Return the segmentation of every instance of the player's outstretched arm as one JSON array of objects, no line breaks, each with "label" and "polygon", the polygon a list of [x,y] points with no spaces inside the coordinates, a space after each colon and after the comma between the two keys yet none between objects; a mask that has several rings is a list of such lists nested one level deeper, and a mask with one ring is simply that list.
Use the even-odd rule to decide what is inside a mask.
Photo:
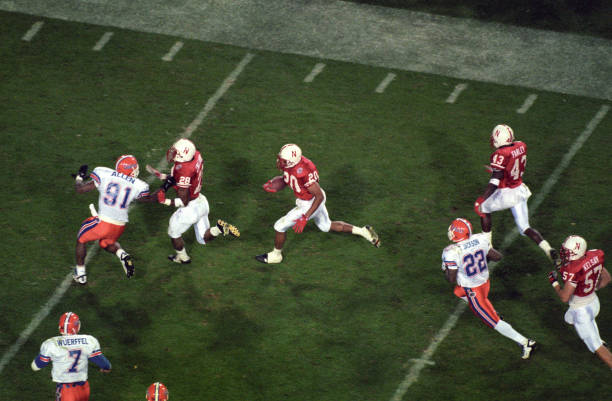
[{"label": "player's outstretched arm", "polygon": [[612,279],[612,277],[607,269],[604,267],[598,280],[597,286],[596,289],[598,290],[605,287],[609,284]]},{"label": "player's outstretched arm", "polygon": [[146,167],[146,169],[149,173],[154,175],[159,179],[163,181],[164,180],[167,178],[167,175],[163,173],[151,166],[147,164]]}]

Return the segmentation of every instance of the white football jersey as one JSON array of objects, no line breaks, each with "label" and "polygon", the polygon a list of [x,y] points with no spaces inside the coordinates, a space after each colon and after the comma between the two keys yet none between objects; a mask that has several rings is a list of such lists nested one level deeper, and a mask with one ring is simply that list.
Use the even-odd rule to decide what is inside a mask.
[{"label": "white football jersey", "polygon": [[149,194],[149,185],[145,182],[137,178],[127,176],[107,167],[96,167],[90,175],[100,193],[98,204],[98,212],[99,216],[105,216],[120,222],[128,222],[128,207],[133,200]]},{"label": "white football jersey", "polygon": [[442,256],[442,269],[457,269],[457,286],[472,288],[477,287],[485,283],[489,277],[489,273],[486,255],[491,247],[486,235],[482,233],[472,235],[469,239],[447,246],[444,250]]},{"label": "white football jersey", "polygon": [[88,377],[88,359],[101,354],[100,346],[98,340],[92,336],[83,334],[58,336],[47,339],[41,346],[40,353],[41,357],[50,359],[52,363],[52,381],[60,383],[69,383],[73,382],[86,381]]}]

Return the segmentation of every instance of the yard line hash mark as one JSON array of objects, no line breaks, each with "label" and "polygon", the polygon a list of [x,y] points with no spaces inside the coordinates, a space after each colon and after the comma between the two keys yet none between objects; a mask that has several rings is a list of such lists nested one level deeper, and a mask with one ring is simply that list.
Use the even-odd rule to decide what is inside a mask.
[{"label": "yard line hash mark", "polygon": [[538,96],[535,94],[530,94],[525,100],[523,104],[520,108],[515,111],[520,114],[525,114],[534,103]]},{"label": "yard line hash mark", "polygon": [[42,27],[44,23],[43,21],[39,21],[34,23],[30,29],[26,32],[22,38],[23,41],[31,41],[35,35],[39,32]]},{"label": "yard line hash mark", "polygon": [[185,44],[181,41],[177,41],[170,49],[167,54],[165,54],[162,58],[163,61],[172,61],[174,57],[180,50],[183,46]]},{"label": "yard line hash mark", "polygon": [[94,51],[101,51],[103,47],[107,44],[113,35],[113,32],[105,32],[92,49]]},{"label": "yard line hash mark", "polygon": [[[439,345],[446,337],[455,326],[459,317],[467,309],[467,305],[464,301],[459,301],[458,305],[431,342],[420,358],[414,359],[415,362],[402,382],[398,387],[394,395],[392,396],[391,401],[401,401],[410,386],[416,382],[421,371],[430,360]],[[559,164],[545,182],[529,208],[529,214],[532,215],[537,209],[554,186],[558,181],[562,173],[569,165],[575,155],[589,138],[594,130],[607,114],[610,108],[608,105],[603,105],[598,111],[591,121],[587,125],[585,129],[576,139],[569,150],[563,157]],[[505,237],[499,251],[506,250],[518,236],[518,230],[516,227]],[[495,265],[494,263],[490,269],[492,271]]]},{"label": "yard line hash mark", "polygon": [[[17,340],[5,353],[0,361],[0,373],[18,352],[41,322],[47,317],[50,312],[61,299],[69,287],[72,282],[72,270],[64,279],[56,289],[54,293],[33,318],[25,330],[20,335]],[[248,52],[238,65],[223,82],[216,92],[208,101],[203,109],[196,118],[185,131],[182,137],[189,138],[220,99],[235,82],[237,78],[254,56],[254,55]],[[99,248],[98,246],[93,246],[88,249],[85,264],[87,265]],[[167,166],[165,155],[159,165],[159,170]],[[152,175],[147,181],[149,184],[156,178]]]},{"label": "yard line hash mark", "polygon": [[304,78],[304,82],[308,82],[306,83],[312,82],[317,75],[322,72],[326,65],[327,64],[321,63],[317,63],[313,68],[311,72]]},{"label": "yard line hash mark", "polygon": [[391,73],[389,73],[378,86],[375,90],[376,93],[383,93],[387,86],[395,79],[396,75],[397,74]]},{"label": "yard line hash mark", "polygon": [[468,85],[464,83],[461,83],[456,85],[453,91],[446,100],[446,103],[455,103],[455,102],[459,96],[468,86]]}]

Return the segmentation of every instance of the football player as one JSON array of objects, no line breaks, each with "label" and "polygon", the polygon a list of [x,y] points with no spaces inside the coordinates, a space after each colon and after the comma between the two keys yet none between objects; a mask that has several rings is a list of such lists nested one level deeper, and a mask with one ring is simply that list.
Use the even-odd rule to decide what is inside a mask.
[{"label": "football player", "polygon": [[178,198],[168,199],[164,190],[158,192],[158,201],[167,206],[173,206],[177,208],[170,218],[168,231],[173,247],[176,252],[168,257],[173,262],[183,264],[191,263],[191,259],[185,249],[182,235],[193,225],[197,241],[202,244],[213,241],[218,235],[239,237],[240,233],[237,227],[219,219],[215,226],[210,226],[209,217],[209,204],[207,198],[201,193],[203,173],[203,159],[201,153],[196,148],[192,141],[183,138],[174,143],[167,151],[167,159],[172,165],[170,174],[166,176],[150,166],[146,169],[164,181],[164,185],[167,189],[170,185],[175,188]]},{"label": "football player", "polygon": [[[296,206],[285,215],[276,221],[274,225],[275,233],[274,248],[271,252],[254,257],[262,263],[279,263],[283,260],[282,249],[286,239],[286,233],[291,227],[297,234],[301,233],[309,220],[313,220],[315,224],[321,231],[326,232],[332,231],[350,233],[361,236],[376,247],[380,246],[379,237],[371,226],[358,227],[341,221],[331,221],[325,205],[326,201],[326,195],[319,183],[319,177],[317,169],[314,163],[302,155],[301,148],[294,144],[286,144],[280,150],[277,156],[277,167],[283,174],[284,187],[289,186],[293,191],[296,198]],[[264,190],[271,192],[277,192],[278,188],[273,186],[273,182],[278,181],[276,177],[264,184]]]},{"label": "football player", "polygon": [[131,155],[122,155],[116,160],[115,169],[104,167],[97,167],[89,174],[90,180],[84,181],[88,176],[88,165],[82,165],[77,174],[72,174],[75,178],[75,189],[77,193],[85,193],[97,189],[99,193],[97,214],[84,220],[78,233],[76,245],[76,266],[74,270],[73,277],[76,282],[83,285],[87,283],[87,276],[85,267],[86,247],[87,242],[99,240],[100,247],[111,253],[115,254],[121,263],[127,278],[134,276],[135,269],[132,257],[123,249],[117,241],[124,231],[128,218],[128,209],[132,201],[136,200],[151,202],[157,199],[149,194],[149,184],[137,178],[139,173],[139,167],[137,159]]},{"label": "football player", "polygon": [[608,285],[612,279],[609,272],[604,266],[604,251],[597,249],[587,250],[587,243],[581,236],[571,235],[562,243],[560,251],[562,263],[560,273],[563,286],[559,284],[557,272],[553,270],[549,274],[549,281],[562,302],[569,304],[569,308],[565,314],[564,318],[567,323],[573,325],[577,333],[591,352],[596,354],[608,367],[612,368],[612,354],[600,336],[597,324],[595,320],[600,310],[600,304],[596,291]]},{"label": "football player", "polygon": [[59,331],[61,336],[51,337],[42,343],[39,355],[31,362],[31,367],[35,372],[52,362],[52,369],[51,373],[52,379],[56,384],[56,400],[89,401],[90,387],[88,381],[88,361],[92,362],[98,366],[101,372],[107,373],[111,371],[111,365],[107,358],[102,354],[98,340],[93,336],[85,334],[78,334],[81,327],[79,316],[72,312],[67,312],[61,315],[59,322]]},{"label": "football player", "polygon": [[527,200],[532,194],[522,178],[525,171],[527,159],[527,145],[521,141],[515,141],[513,130],[507,125],[501,124],[494,127],[490,137],[490,144],[495,150],[491,155],[487,169],[491,171],[491,177],[483,195],[476,200],[474,206],[476,213],[480,216],[481,226],[484,234],[488,236],[488,241],[492,244],[492,224],[491,213],[507,209],[511,209],[513,215],[520,234],[528,236],[532,240],[541,248],[557,268],[561,263],[558,253],[543,237],[540,233],[529,225]]},{"label": "football player", "polygon": [[169,398],[169,392],[167,388],[164,384],[159,382],[155,382],[148,387],[146,394],[146,401],[167,401]]},{"label": "football player", "polygon": [[450,283],[455,284],[454,294],[469,304],[470,310],[487,325],[506,337],[514,341],[522,347],[522,359],[529,359],[537,345],[534,340],[526,338],[518,332],[509,324],[501,319],[488,298],[490,287],[488,260],[501,261],[502,255],[492,247],[489,241],[489,236],[485,233],[472,234],[472,225],[468,220],[461,218],[456,218],[448,228],[448,239],[454,242],[443,250],[442,257],[442,269],[446,278]]}]

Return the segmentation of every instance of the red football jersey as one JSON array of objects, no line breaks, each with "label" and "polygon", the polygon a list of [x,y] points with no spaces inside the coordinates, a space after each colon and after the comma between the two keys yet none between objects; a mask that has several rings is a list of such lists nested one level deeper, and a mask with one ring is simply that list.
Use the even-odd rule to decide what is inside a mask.
[{"label": "red football jersey", "polygon": [[576,285],[576,289],[573,295],[583,297],[589,295],[594,292],[598,280],[603,269],[604,261],[604,251],[597,249],[586,251],[584,257],[568,263],[561,268],[562,278],[565,283],[570,282]]},{"label": "red football jersey", "polygon": [[199,151],[196,151],[193,159],[188,162],[175,162],[171,171],[172,176],[175,178],[177,187],[185,188],[189,188],[189,192],[190,200],[196,199],[198,197],[201,190],[203,170],[203,159]]},{"label": "red football jersey", "polygon": [[315,196],[306,189],[312,184],[319,181],[319,177],[317,169],[313,162],[302,155],[300,162],[294,167],[283,169],[283,178],[285,183],[291,187],[296,197],[305,200],[310,200]]},{"label": "red football jersey", "polygon": [[515,141],[511,145],[503,146],[495,150],[490,159],[490,166],[493,171],[503,171],[504,175],[500,182],[499,188],[506,188],[504,187],[514,188],[522,184],[522,177],[524,173],[527,159],[527,149],[526,144],[520,141]]}]

